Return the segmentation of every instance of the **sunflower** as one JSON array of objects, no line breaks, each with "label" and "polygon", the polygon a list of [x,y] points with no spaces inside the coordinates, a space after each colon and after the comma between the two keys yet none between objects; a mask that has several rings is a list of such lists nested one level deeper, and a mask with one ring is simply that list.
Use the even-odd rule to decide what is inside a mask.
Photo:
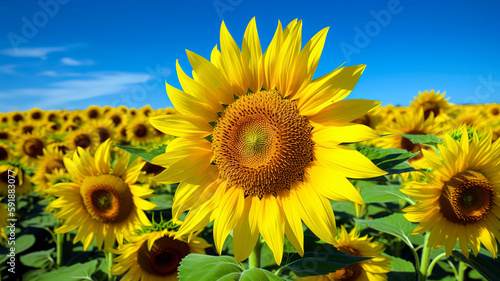
[{"label": "sunflower", "polygon": [[450,108],[450,104],[448,103],[449,97],[445,99],[445,90],[441,95],[439,91],[435,92],[435,90],[426,90],[423,92],[418,91],[418,97],[414,97],[414,101],[410,105],[418,111],[421,107],[424,112],[424,118],[427,119],[432,111],[434,118],[439,118],[439,120],[444,120],[448,119],[447,112]]},{"label": "sunflower", "polygon": [[97,245],[100,249],[104,240],[104,249],[110,249],[116,240],[122,245],[124,233],[135,230],[138,225],[152,225],[143,210],[152,210],[156,205],[143,199],[151,194],[153,190],[143,186],[135,184],[139,176],[142,166],[134,162],[127,168],[129,161],[129,154],[122,154],[116,161],[114,168],[109,167],[111,161],[109,152],[111,144],[109,140],[99,146],[93,158],[88,151],[78,148],[78,153],[74,153],[73,159],[64,158],[65,167],[74,178],[72,182],[61,182],[47,189],[46,193],[59,197],[48,205],[48,210],[57,210],[53,217],[65,220],[63,225],[57,229],[55,233],[66,233],[78,228],[78,232],[74,239],[74,243],[81,241],[85,250],[96,237]]},{"label": "sunflower", "polygon": [[138,110],[140,114],[146,117],[149,117],[150,115],[153,111],[150,106],[151,105],[145,105],[145,106],[141,108]]},{"label": "sunflower", "polygon": [[8,160],[12,159],[13,155],[11,148],[6,144],[0,142],[0,161]]},{"label": "sunflower", "polygon": [[60,130],[62,132],[69,132],[76,131],[80,126],[80,125],[76,123],[71,121],[64,122]]},{"label": "sunflower", "polygon": [[22,121],[24,121],[26,119],[24,114],[18,111],[16,111],[8,113],[11,118],[11,120],[15,123]]},{"label": "sunflower", "polygon": [[482,110],[478,110],[476,106],[471,107],[465,106],[461,106],[456,114],[455,118],[449,121],[449,127],[456,128],[463,124],[464,124],[470,127],[474,127],[478,129],[482,129],[486,127],[488,123],[488,118]]},{"label": "sunflower", "polygon": [[98,106],[89,106],[84,112],[85,117],[89,120],[93,120],[100,119],[102,116],[102,108]]},{"label": "sunflower", "polygon": [[58,144],[55,143],[47,146],[44,150],[43,156],[40,157],[40,160],[34,175],[33,178],[33,183],[38,187],[34,190],[38,192],[43,192],[50,187],[50,182],[47,176],[55,172],[55,170],[61,170],[66,173],[67,171],[64,165],[64,155],[62,150],[60,150]]},{"label": "sunflower", "polygon": [[92,131],[96,133],[99,137],[99,142],[101,143],[108,139],[114,139],[114,124],[112,120],[107,119],[103,119],[97,120],[98,119],[93,119],[85,125],[87,129],[88,127],[88,131]]},{"label": "sunflower", "polygon": [[25,112],[25,114],[28,118],[27,119],[28,122],[33,123],[41,122],[45,120],[45,112],[37,108],[33,108],[32,110]]},{"label": "sunflower", "polygon": [[21,162],[25,165],[31,166],[35,166],[39,161],[39,156],[43,156],[43,150],[46,145],[46,140],[41,136],[44,133],[40,134],[35,131],[32,133],[24,134],[19,136],[16,142],[16,149],[15,151],[17,155],[21,156]]},{"label": "sunflower", "polygon": [[122,112],[118,109],[111,108],[105,115],[105,118],[109,119],[113,122],[115,126],[118,126],[124,122],[125,117],[123,112]]},{"label": "sunflower", "polygon": [[160,185],[159,184],[155,182],[152,178],[165,170],[165,168],[161,166],[155,165],[151,163],[144,161],[145,163],[142,169],[145,173],[139,178],[139,181],[143,182],[149,185],[154,188],[158,187]]},{"label": "sunflower", "polygon": [[85,149],[89,149],[92,151],[99,143],[100,138],[98,132],[92,131],[87,128],[81,128],[71,132],[65,138],[66,145],[70,150],[75,150],[79,147]]},{"label": "sunflower", "polygon": [[17,135],[26,134],[30,134],[34,132],[32,131],[36,131],[38,130],[40,126],[30,121],[21,121],[16,124]]},{"label": "sunflower", "polygon": [[[9,239],[8,238],[5,231],[5,226],[6,228],[9,224],[10,223],[6,220],[9,218],[9,214],[7,210],[7,206],[1,203],[0,204],[0,245],[4,246],[4,241],[6,241]],[[0,201],[2,201],[4,198],[5,197],[0,197]]]},{"label": "sunflower", "polygon": [[[21,168],[8,164],[0,165],[0,196],[7,196],[9,190],[8,185],[13,184],[8,182],[9,174],[15,176],[15,183],[14,181],[15,188],[15,192],[16,196],[24,195],[30,193],[33,188],[31,181],[29,177]],[[12,170],[14,172],[8,172]]]},{"label": "sunflower", "polygon": [[0,126],[5,126],[10,125],[10,122],[9,115],[5,113],[0,113]]},{"label": "sunflower", "polygon": [[174,239],[177,232],[166,230],[155,231],[127,237],[129,243],[120,246],[112,252],[121,255],[113,259],[115,263],[111,269],[112,275],[119,275],[128,272],[124,275],[123,280],[137,281],[141,280],[158,281],[163,280],[167,281],[172,280],[178,280],[177,275],[177,269],[182,259],[190,253],[205,254],[205,248],[211,246],[203,239],[195,236],[188,242],[186,237]]},{"label": "sunflower", "polygon": [[168,96],[179,113],[149,118],[152,125],[167,134],[178,136],[167,147],[165,153],[155,158],[152,163],[167,169],[152,179],[162,183],[179,183],[174,199],[173,214],[177,219],[182,212],[190,209],[176,237],[199,230],[214,219],[214,241],[219,254],[228,234],[233,231],[234,253],[237,261],[246,259],[255,246],[260,233],[273,252],[277,264],[281,262],[285,234],[299,253],[303,253],[303,237],[302,220],[321,239],[329,243],[335,243],[336,230],[334,216],[329,199],[364,203],[354,187],[346,178],[366,178],[386,174],[359,152],[339,143],[364,141],[378,136],[373,130],[363,125],[349,123],[380,104],[376,101],[360,100],[341,100],[349,95],[366,66],[362,65],[339,68],[328,74],[312,80],[324,43],[328,28],[323,29],[300,50],[302,21],[293,20],[283,31],[280,23],[267,51],[262,54],[254,18],[246,28],[241,51],[222,22],[221,33],[221,50],[213,49],[211,62],[194,53],[186,51],[194,72],[194,79],[189,78],[177,64],[177,73],[184,92],[166,84]]},{"label": "sunflower", "polygon": [[13,136],[12,131],[10,128],[0,128],[0,141],[8,142]]},{"label": "sunflower", "polygon": [[55,122],[59,120],[60,118],[60,112],[56,111],[49,111],[48,113],[47,111],[46,117],[46,121],[53,122]]},{"label": "sunflower", "polygon": [[491,144],[491,132],[479,138],[477,132],[473,131],[472,138],[464,128],[459,136],[455,134],[456,140],[449,135],[445,135],[445,144],[439,146],[440,158],[424,151],[424,156],[434,171],[428,174],[429,184],[414,182],[401,190],[405,193],[420,202],[415,205],[404,208],[405,216],[409,221],[420,223],[412,233],[418,234],[430,231],[428,245],[438,249],[444,245],[447,257],[451,254],[457,240],[464,255],[468,256],[470,243],[474,256],[478,254],[481,243],[497,258],[497,244],[495,240],[500,240],[500,198],[498,194],[500,190],[500,179],[498,171],[500,170],[500,141]]},{"label": "sunflower", "polygon": [[[388,124],[385,128],[381,128],[379,132],[390,134],[390,135],[379,138],[373,141],[376,146],[384,148],[398,148],[413,152],[420,152],[424,150],[433,150],[429,147],[424,145],[411,142],[410,140],[400,135],[401,134],[420,135],[431,134],[440,135],[441,128],[434,121],[433,113],[427,118],[424,117],[424,111],[420,109],[416,111],[409,111],[404,114],[400,113],[396,113],[396,117],[395,121]],[[423,158],[422,152],[409,159],[409,163],[417,169],[424,169],[428,168],[427,162]]]},{"label": "sunflower", "polygon": [[154,132],[154,128],[149,123],[147,118],[139,115],[132,119],[127,125],[126,134],[128,140],[130,141],[132,145],[145,145],[151,143],[157,142],[159,140],[158,136]]},{"label": "sunflower", "polygon": [[368,236],[360,237],[358,233],[357,235],[355,227],[349,234],[343,226],[341,226],[341,234],[335,247],[340,251],[353,256],[364,257],[371,257],[371,259],[365,260],[351,265],[331,273],[327,275],[313,276],[302,278],[298,278],[295,280],[306,281],[366,281],[380,281],[387,280],[387,274],[391,269],[389,265],[392,259],[381,256],[384,250],[383,244],[372,242],[373,237],[368,238]]}]

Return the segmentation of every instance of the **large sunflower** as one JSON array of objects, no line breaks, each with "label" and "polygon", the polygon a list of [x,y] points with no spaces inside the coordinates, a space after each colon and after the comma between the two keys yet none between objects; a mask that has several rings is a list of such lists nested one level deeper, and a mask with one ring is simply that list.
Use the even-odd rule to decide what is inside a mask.
[{"label": "large sunflower", "polygon": [[57,229],[55,233],[66,233],[78,228],[78,232],[74,239],[74,243],[81,241],[86,249],[96,237],[98,247],[101,248],[103,241],[105,249],[112,247],[115,241],[122,245],[124,233],[135,230],[139,225],[152,225],[143,210],[152,210],[156,205],[142,198],[149,196],[154,191],[146,187],[135,184],[139,176],[142,166],[135,162],[127,168],[129,161],[129,153],[117,158],[114,168],[110,168],[110,141],[108,140],[99,146],[93,158],[88,151],[78,148],[72,159],[64,158],[64,164],[69,173],[74,177],[73,181],[59,183],[50,188],[46,192],[59,198],[47,205],[49,210],[57,210],[54,217],[65,220],[63,226]]},{"label": "large sunflower", "polygon": [[195,236],[188,242],[186,237],[174,239],[176,232],[165,229],[160,231],[154,231],[137,235],[128,236],[129,243],[119,246],[114,252],[120,255],[114,259],[115,263],[111,269],[112,275],[119,275],[128,272],[124,275],[123,280],[136,281],[141,280],[145,281],[178,280],[177,275],[177,269],[182,259],[190,253],[205,254],[205,248],[211,246],[203,239]]},{"label": "large sunflower", "polygon": [[500,191],[500,141],[491,144],[491,131],[480,139],[475,131],[470,140],[466,129],[462,130],[460,140],[455,140],[450,135],[445,135],[445,145],[439,147],[441,158],[424,151],[425,158],[433,170],[428,176],[429,180],[428,184],[414,182],[401,190],[419,202],[415,205],[404,208],[406,218],[410,221],[420,223],[413,233],[418,234],[431,231],[428,243],[437,249],[444,245],[448,257],[450,255],[458,239],[460,247],[464,255],[468,256],[469,244],[476,256],[482,243],[496,258],[497,254],[497,244],[496,240],[500,240],[500,199],[498,195]]},{"label": "large sunflower", "polygon": [[234,252],[237,261],[246,259],[254,247],[260,233],[273,252],[277,264],[281,262],[285,234],[299,253],[303,254],[303,237],[302,220],[320,238],[329,243],[335,243],[336,230],[333,212],[328,199],[352,201],[365,204],[356,190],[346,178],[366,178],[386,174],[357,151],[339,144],[346,142],[359,142],[378,136],[373,130],[363,125],[349,123],[380,104],[376,101],[362,100],[342,100],[348,96],[364,69],[364,65],[344,67],[312,80],[324,44],[328,27],[319,32],[300,50],[302,21],[293,20],[283,31],[280,23],[267,51],[262,54],[255,22],[253,18],[245,31],[241,52],[223,22],[220,33],[221,51],[214,47],[210,61],[194,53],[186,51],[193,68],[194,80],[187,76],[177,63],[178,76],[184,92],[166,84],[167,94],[179,113],[149,118],[153,126],[167,134],[178,136],[168,146],[164,154],[154,159],[153,163],[167,168],[153,180],[165,183],[181,182],[174,197],[173,215],[178,218],[182,212],[190,209],[179,232],[179,236],[199,230],[214,220],[214,241],[219,254],[228,234],[233,230]]},{"label": "large sunflower", "polygon": [[302,278],[297,278],[296,281],[381,281],[387,280],[387,274],[390,270],[390,265],[391,259],[382,256],[384,249],[384,245],[377,242],[372,242],[373,237],[363,236],[365,237],[359,237],[355,228],[348,234],[346,230],[342,225],[341,232],[338,242],[335,246],[338,250],[353,256],[364,257],[370,257],[371,259],[365,260],[351,265],[331,273],[327,275],[313,276]]}]

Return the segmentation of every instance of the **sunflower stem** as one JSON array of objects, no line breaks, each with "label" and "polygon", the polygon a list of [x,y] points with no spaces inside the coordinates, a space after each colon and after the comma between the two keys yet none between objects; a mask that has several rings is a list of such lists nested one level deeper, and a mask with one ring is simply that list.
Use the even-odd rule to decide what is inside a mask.
[{"label": "sunflower stem", "polygon": [[260,268],[261,262],[261,255],[262,243],[259,238],[252,252],[249,257],[249,267],[252,268]]},{"label": "sunflower stem", "polygon": [[428,268],[427,274],[428,276],[431,275],[432,271],[434,267],[440,259],[446,256],[446,253],[443,253],[439,255],[435,258],[434,258]]},{"label": "sunflower stem", "polygon": [[467,264],[463,263],[465,262],[460,261],[459,264],[458,272],[458,276],[457,280],[459,281],[463,281],[465,276],[465,271],[467,267]]},{"label": "sunflower stem", "polygon": [[[56,264],[58,268],[61,266],[63,253],[64,236],[65,235],[61,233],[57,233],[56,235],[55,233],[56,239]],[[57,227],[58,229],[60,225],[61,227],[61,220],[58,220]]]},{"label": "sunflower stem", "polygon": [[427,275],[429,264],[430,253],[432,252],[432,248],[428,246],[428,242],[430,234],[430,232],[427,232],[425,236],[424,244],[421,258],[419,280],[423,281],[427,280]]},{"label": "sunflower stem", "polygon": [[106,255],[107,255],[108,267],[108,280],[110,281],[114,280],[114,277],[111,273],[111,268],[113,264],[113,257],[114,257],[112,252],[107,252]]}]

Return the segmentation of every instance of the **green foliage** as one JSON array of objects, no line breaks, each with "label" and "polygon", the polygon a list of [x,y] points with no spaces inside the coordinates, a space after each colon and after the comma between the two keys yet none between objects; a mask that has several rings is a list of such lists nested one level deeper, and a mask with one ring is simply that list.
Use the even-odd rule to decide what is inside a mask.
[{"label": "green foliage", "polygon": [[375,165],[381,169],[386,171],[389,175],[415,171],[417,171],[406,161],[419,153],[417,152],[415,153],[409,152],[405,150],[393,148],[387,149],[371,147],[364,146],[356,149],[362,154],[372,161]]},{"label": "green foliage", "polygon": [[51,256],[55,249],[53,247],[52,249],[41,251],[33,252],[20,256],[20,260],[24,265],[36,268],[47,268],[51,267],[54,263],[54,259]]},{"label": "green foliage", "polygon": [[67,267],[62,267],[58,269],[48,272],[40,276],[33,281],[59,281],[76,280],[74,281],[81,280],[96,280],[91,277],[97,269],[98,262],[97,260],[93,260],[85,263],[77,263],[71,266]]},{"label": "green foliage", "polygon": [[155,211],[171,209],[173,204],[173,197],[175,197],[171,194],[158,194],[153,197],[149,198],[152,203],[158,204],[157,205],[153,210]]},{"label": "green foliage", "polygon": [[399,189],[403,187],[399,185],[387,184],[384,185],[375,183],[370,181],[356,181],[354,186],[359,186],[360,188],[361,195],[365,203],[375,203],[396,202],[401,199],[413,203],[413,200],[407,195],[401,192]]},{"label": "green foliage", "polygon": [[178,278],[182,281],[190,281],[231,280],[254,280],[273,281],[284,280],[267,270],[255,268],[247,269],[240,263],[235,261],[233,257],[227,256],[211,256],[196,254],[189,254],[180,262]]},{"label": "green foliage", "polygon": [[493,281],[498,280],[500,273],[500,259],[494,259],[486,255],[479,253],[477,257],[472,254],[470,254],[468,258],[463,255],[461,251],[453,250],[453,256],[454,256],[467,264],[479,272],[482,276],[488,280]]},{"label": "green foliage", "polygon": [[149,151],[149,150],[143,148],[135,147],[120,145],[115,145],[118,147],[133,155],[141,158],[150,163],[151,163],[154,158],[160,155],[165,153],[165,148],[166,150],[167,145],[162,145]]},{"label": "green foliage", "polygon": [[408,281],[412,281],[416,280],[416,276],[415,269],[413,263],[403,259],[387,255],[384,254],[384,256],[391,258],[391,262],[390,267],[392,268],[390,273],[389,271],[388,276],[388,280]]},{"label": "green foliage", "polygon": [[410,222],[400,213],[396,213],[389,216],[373,220],[355,219],[358,224],[362,224],[379,231],[384,232],[399,238],[403,240],[408,246],[413,247],[409,238],[413,230],[416,226],[416,224]]}]

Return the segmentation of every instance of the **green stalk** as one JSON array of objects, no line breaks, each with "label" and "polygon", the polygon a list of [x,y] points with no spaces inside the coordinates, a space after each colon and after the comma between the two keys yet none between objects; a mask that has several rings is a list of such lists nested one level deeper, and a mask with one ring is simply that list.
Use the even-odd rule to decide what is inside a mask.
[{"label": "green stalk", "polygon": [[430,232],[427,232],[425,236],[424,245],[421,258],[420,267],[420,271],[419,280],[422,281],[426,281],[427,279],[427,275],[429,264],[430,253],[432,252],[432,248],[427,246],[430,234]]},{"label": "green stalk", "polygon": [[108,264],[108,280],[110,281],[114,280],[114,276],[111,273],[111,268],[113,264],[113,260],[114,256],[112,252],[108,252],[107,254],[106,252]]},{"label": "green stalk", "polygon": [[432,271],[434,267],[440,259],[446,256],[446,253],[443,253],[439,255],[435,258],[433,260],[429,266],[428,269],[427,274],[428,276],[431,275]]},{"label": "green stalk", "polygon": [[[58,268],[60,267],[62,263],[63,253],[64,238],[64,234],[60,233],[57,233],[56,236],[56,264]],[[61,224],[61,220],[58,220],[57,229]]]},{"label": "green stalk", "polygon": [[262,243],[259,238],[252,252],[249,257],[249,267],[252,268],[260,268],[261,262],[261,255]]},{"label": "green stalk", "polygon": [[458,281],[463,281],[465,276],[465,269],[467,268],[467,264],[463,263],[465,262],[460,261],[459,263],[458,274]]}]

